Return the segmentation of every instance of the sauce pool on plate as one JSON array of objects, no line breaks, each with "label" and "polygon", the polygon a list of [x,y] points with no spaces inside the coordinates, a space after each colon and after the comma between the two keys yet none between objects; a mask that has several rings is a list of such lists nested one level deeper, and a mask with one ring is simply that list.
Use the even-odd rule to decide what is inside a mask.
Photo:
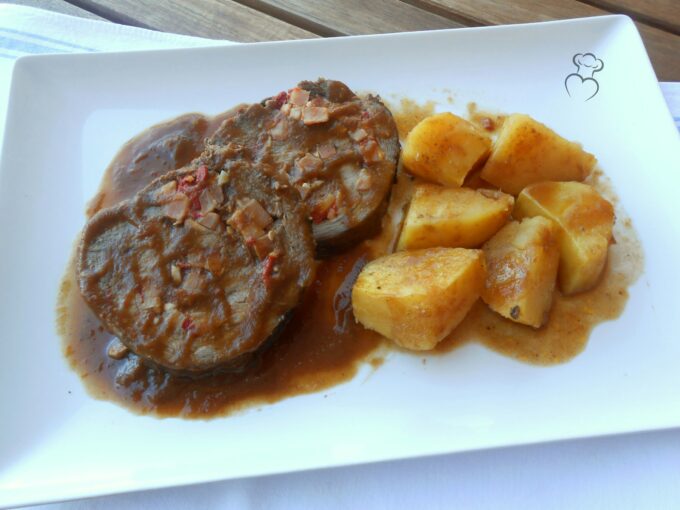
[{"label": "sauce pool on plate", "polygon": [[117,341],[103,327],[81,298],[74,277],[64,280],[61,293],[60,328],[65,340],[65,354],[73,369],[80,375],[89,391],[97,398],[116,401],[138,413],[191,418],[202,418],[226,414],[249,406],[274,402],[290,396],[318,391],[351,379],[361,363],[386,342],[378,334],[367,330],[355,322],[351,309],[350,295],[353,282],[367,260],[366,252],[359,248],[321,263],[314,281],[279,338],[260,353],[243,371],[235,373],[218,373],[198,378],[173,375],[156,367],[144,364],[139,357],[131,353],[119,361],[106,355],[110,342]]}]

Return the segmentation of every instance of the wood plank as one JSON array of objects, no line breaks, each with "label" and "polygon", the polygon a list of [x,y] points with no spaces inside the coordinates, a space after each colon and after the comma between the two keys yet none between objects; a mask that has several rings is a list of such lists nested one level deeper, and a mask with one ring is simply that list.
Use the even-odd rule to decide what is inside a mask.
[{"label": "wood plank", "polygon": [[[512,3],[494,0],[403,0],[412,5],[420,7],[442,16],[450,16],[454,19],[467,18],[471,24],[488,25],[521,23],[604,15],[611,13],[590,5],[574,0],[517,0]],[[680,36],[639,22],[636,24],[640,32],[659,80],[664,81],[680,81]]]},{"label": "wood plank", "polygon": [[318,35],[242,5],[231,0],[167,0],[160,2],[156,0],[71,0],[77,5],[115,22],[168,32],[210,38],[246,42],[314,38]]},{"label": "wood plank", "polygon": [[100,16],[70,4],[62,0],[2,0],[3,3],[22,5],[39,8],[51,11],[74,16],[91,19],[104,20]]},{"label": "wood plank", "polygon": [[611,12],[621,13],[629,15],[637,20],[672,32],[676,34],[680,34],[680,2],[677,0],[582,0],[591,4]]},{"label": "wood plank", "polygon": [[266,12],[281,19],[326,36],[343,35],[357,35],[451,28],[458,28],[465,26],[453,20],[410,5],[399,0],[344,0],[340,2],[333,0],[237,0],[242,3],[260,11]]}]

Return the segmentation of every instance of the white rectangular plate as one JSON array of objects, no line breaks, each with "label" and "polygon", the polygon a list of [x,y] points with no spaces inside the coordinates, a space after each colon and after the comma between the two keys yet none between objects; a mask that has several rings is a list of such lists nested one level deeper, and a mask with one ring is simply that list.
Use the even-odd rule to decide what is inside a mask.
[{"label": "white rectangular plate", "polygon": [[[198,482],[552,440],[680,426],[680,315],[678,308],[680,242],[680,144],[638,34],[629,18],[609,17],[543,24],[150,52],[27,57],[16,62],[0,177],[0,305],[2,324],[0,471],[0,505],[15,505]],[[63,359],[55,329],[55,304],[58,286],[74,240],[84,221],[84,202],[93,195],[104,168],[124,141],[152,123],[187,111],[219,112],[237,103],[256,101],[301,81],[322,76],[342,80],[353,89],[441,102],[441,108],[462,112],[468,100],[504,112],[527,112],[595,153],[633,219],[646,253],[645,272],[635,285],[622,318],[596,327],[586,351],[567,364],[549,368],[529,367],[473,344],[422,364],[419,357],[393,354],[376,373],[363,372],[349,383],[323,393],[297,397],[231,417],[202,421],[139,417],[112,403],[92,399]],[[564,79],[577,71],[571,58],[589,51],[605,63],[593,77],[598,83],[598,94],[587,102],[573,88],[568,96]],[[445,103],[450,90],[455,94],[454,105]],[[590,82],[580,92],[595,90]]]}]

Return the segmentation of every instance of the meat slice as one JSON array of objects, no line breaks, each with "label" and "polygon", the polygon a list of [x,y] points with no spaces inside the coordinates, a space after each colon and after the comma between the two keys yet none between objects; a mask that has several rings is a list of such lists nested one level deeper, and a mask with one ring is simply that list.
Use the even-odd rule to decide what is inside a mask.
[{"label": "meat slice", "polygon": [[301,198],[308,204],[318,256],[326,256],[347,248],[377,232],[386,206],[396,170],[400,148],[397,129],[391,114],[377,96],[359,97],[340,81],[321,79],[315,82],[303,81],[293,88],[245,109],[224,122],[207,143],[217,148],[232,143],[250,148],[258,162],[285,172],[291,185],[299,190]]},{"label": "meat slice", "polygon": [[238,106],[212,117],[206,116],[199,113],[188,113],[150,127],[132,138],[123,145],[106,170],[104,176],[102,189],[89,204],[88,215],[92,215],[99,210],[116,204],[131,197],[155,179],[170,171],[182,168],[189,164],[200,155],[204,148],[205,140],[210,137],[224,120],[237,114],[245,105]]},{"label": "meat slice", "polygon": [[79,248],[77,268],[80,290],[86,302],[107,328],[133,352],[171,371],[193,374],[242,366],[243,360],[265,343],[283,323],[289,311],[296,306],[314,274],[314,245],[306,208],[294,190],[280,181],[280,176],[253,166],[251,153],[246,149],[236,150],[232,147],[209,149],[188,168],[170,172],[155,180],[132,198],[93,216],[86,225]]}]

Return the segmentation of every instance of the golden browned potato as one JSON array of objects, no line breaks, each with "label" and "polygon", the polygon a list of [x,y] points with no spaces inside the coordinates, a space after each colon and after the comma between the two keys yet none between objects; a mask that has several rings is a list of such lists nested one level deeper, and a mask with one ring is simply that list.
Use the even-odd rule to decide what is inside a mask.
[{"label": "golden browned potato", "polygon": [[525,114],[513,114],[506,118],[492,151],[481,172],[481,177],[506,192],[516,195],[525,187],[533,183],[545,181],[582,181],[590,173],[596,162],[596,158],[591,154],[583,150],[579,144],[566,140],[546,126]]},{"label": "golden browned potato", "polygon": [[558,241],[560,249],[560,264],[558,278],[562,293],[569,295],[584,291],[595,286],[605,265],[609,245],[612,239],[612,230],[615,217],[612,204],[603,198],[590,185],[574,182],[545,182],[531,185],[523,190],[518,197],[514,212],[516,218],[543,216],[552,220],[558,225]]},{"label": "golden browned potato", "polygon": [[356,319],[369,329],[375,330],[404,348],[416,350],[430,350],[457,326],[478,298],[484,285],[486,274],[483,251],[458,248],[433,248],[409,252],[398,252],[372,261],[363,268],[352,290],[352,305]]},{"label": "golden browned potato", "polygon": [[546,322],[551,306],[557,275],[559,259],[559,249],[557,241],[557,227],[553,221],[541,216],[523,219],[521,223],[514,221],[508,224],[486,243],[483,248],[487,264],[487,278],[481,297],[491,309],[510,320],[537,328]]},{"label": "golden browned potato", "polygon": [[436,247],[456,247],[471,248],[480,246],[505,224],[512,211],[514,200],[512,196],[493,190],[475,190],[464,188],[447,188],[431,184],[419,184],[416,188],[408,211],[405,218],[397,249],[402,250]]},{"label": "golden browned potato", "polygon": [[415,126],[408,135],[402,149],[401,158],[405,168],[411,173],[427,180],[450,186],[460,187],[469,171],[482,163],[488,155],[491,145],[491,139],[472,123],[451,113],[440,113],[426,118]]}]

